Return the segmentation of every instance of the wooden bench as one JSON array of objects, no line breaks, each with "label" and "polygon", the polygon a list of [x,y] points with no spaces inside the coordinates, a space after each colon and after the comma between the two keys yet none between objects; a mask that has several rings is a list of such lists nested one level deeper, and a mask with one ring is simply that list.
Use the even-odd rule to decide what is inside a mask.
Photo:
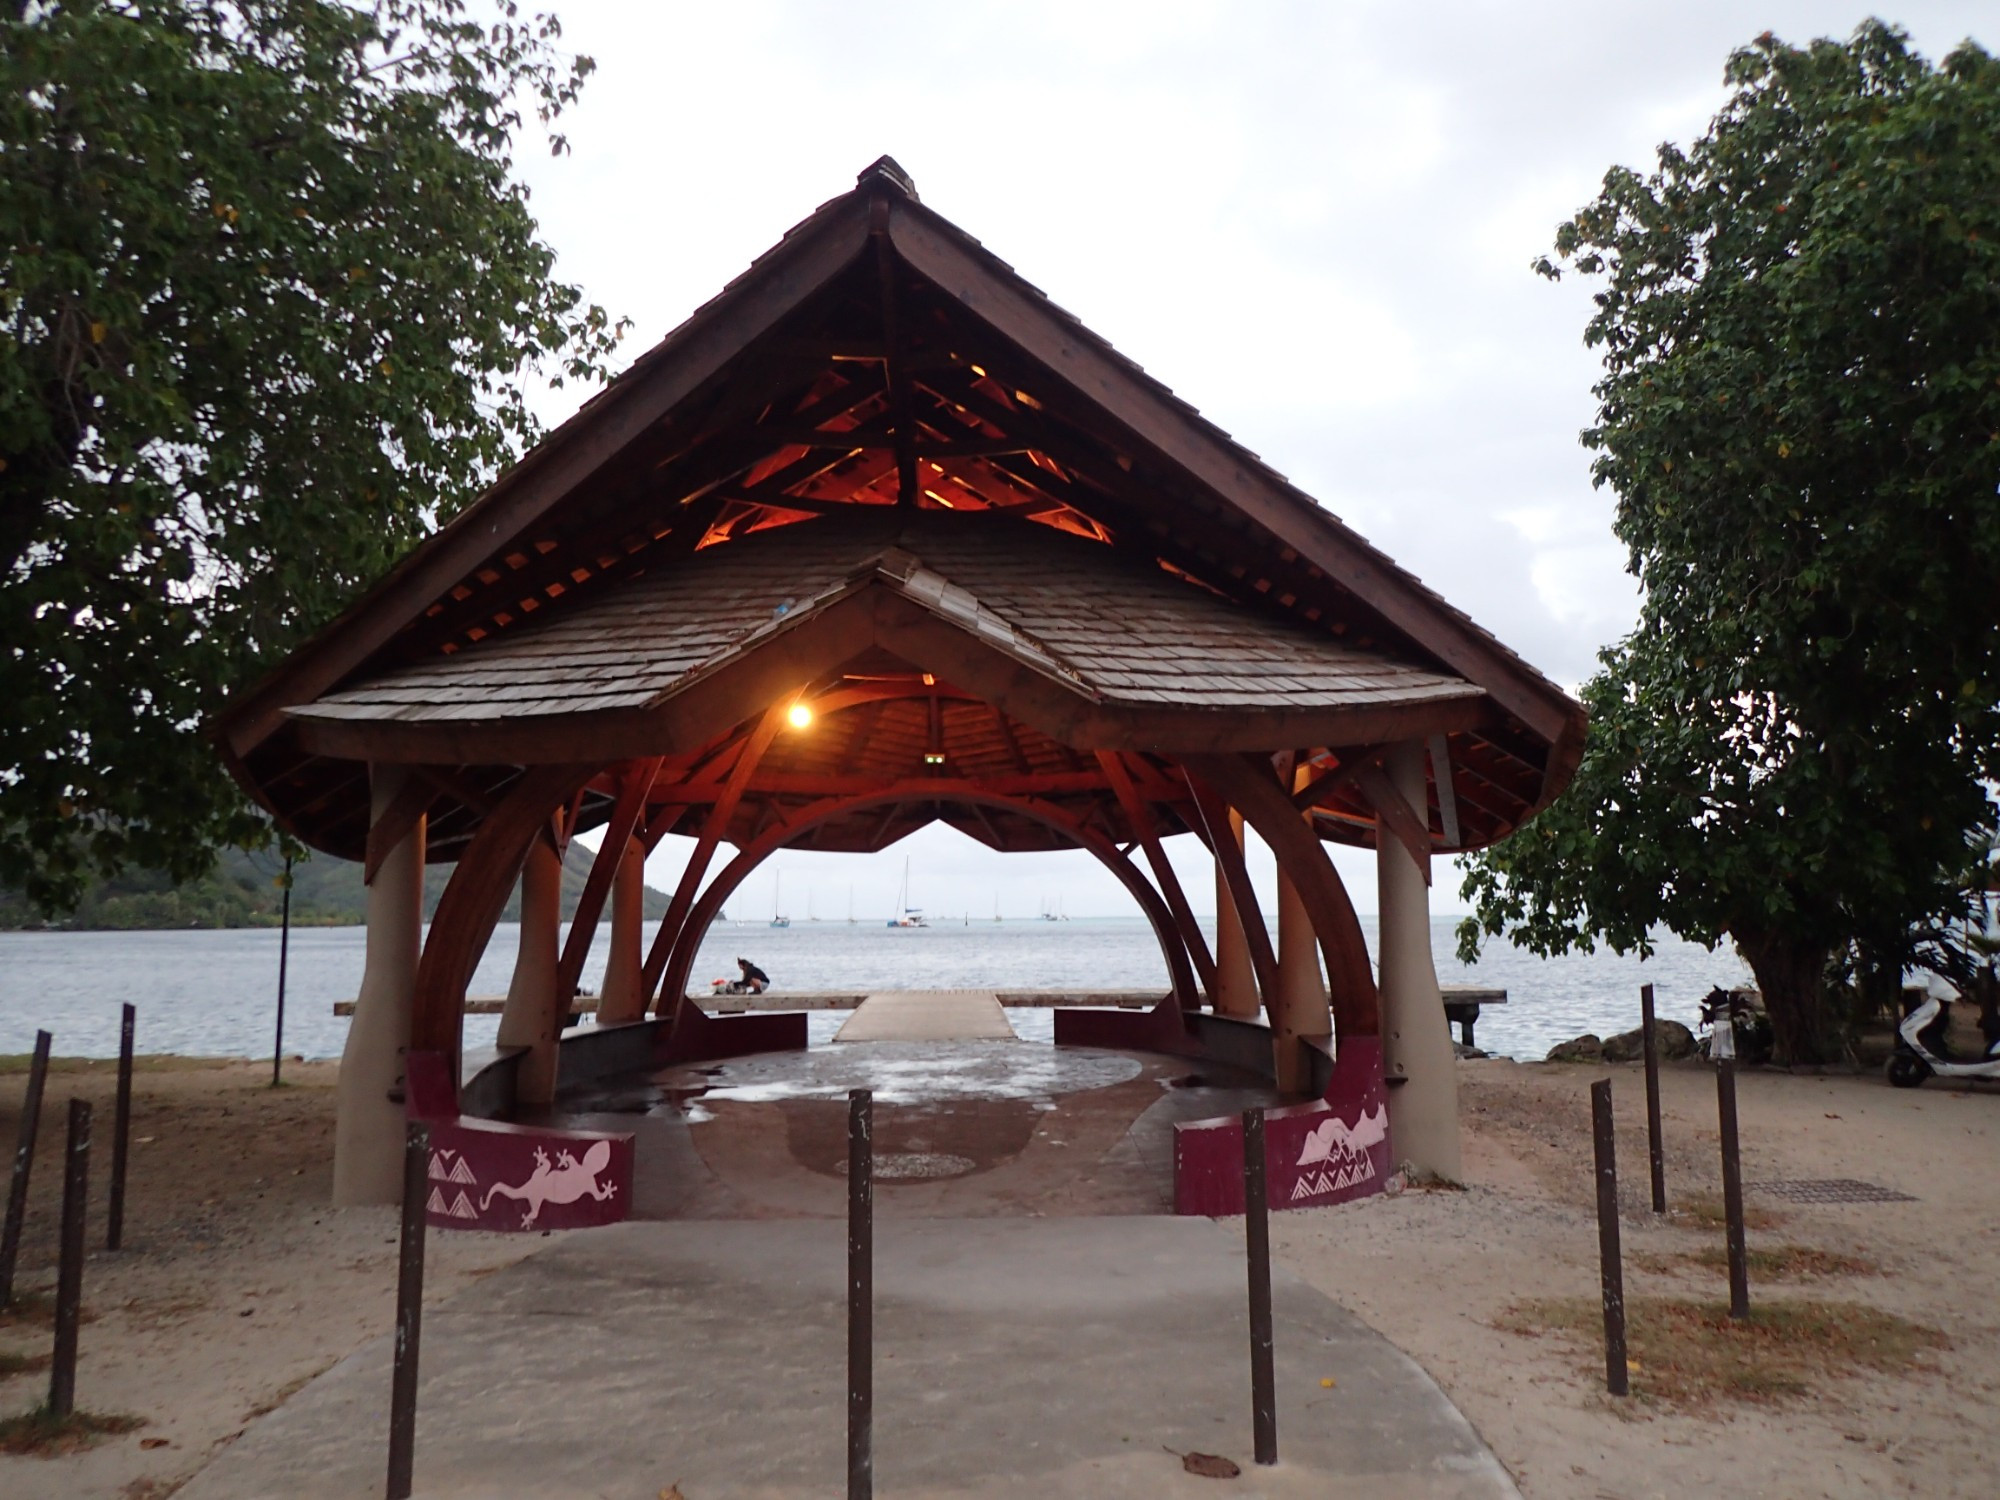
[{"label": "wooden bench", "polygon": [[1503,988],[1462,987],[1440,987],[1448,1022],[1457,1024],[1460,1028],[1460,1040],[1466,1048],[1474,1048],[1474,1026],[1483,1006],[1507,1004],[1507,991]]}]

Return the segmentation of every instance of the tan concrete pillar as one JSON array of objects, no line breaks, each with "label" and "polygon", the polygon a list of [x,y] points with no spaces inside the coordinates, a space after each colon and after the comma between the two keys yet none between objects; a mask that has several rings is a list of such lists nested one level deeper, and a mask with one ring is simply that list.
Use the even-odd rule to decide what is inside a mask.
[{"label": "tan concrete pillar", "polygon": [[[1455,1060],[1432,956],[1427,887],[1423,870],[1401,841],[1383,829],[1377,839],[1380,938],[1378,958],[1384,1053],[1393,1158],[1450,1181],[1462,1176],[1456,1093]],[[1389,781],[1422,820],[1427,804],[1423,744],[1414,742],[1395,745],[1383,759]]]},{"label": "tan concrete pillar", "polygon": [[[1219,861],[1216,872],[1216,987],[1210,999],[1215,1014],[1253,1020],[1260,1014],[1260,1003],[1253,964],[1250,957],[1245,932]],[[1229,836],[1233,837],[1239,849],[1243,848],[1243,820],[1233,808],[1229,814]]]},{"label": "tan concrete pillar", "polygon": [[598,1025],[624,1024],[644,1019],[646,997],[641,993],[643,920],[644,850],[638,840],[629,840],[618,865],[611,892],[611,949],[596,1018]]},{"label": "tan concrete pillar", "polygon": [[[422,913],[426,823],[419,817],[410,833],[389,852],[365,892],[366,952],[364,973],[338,1075],[333,1200],[336,1206],[400,1202],[405,1128],[404,1066],[411,1030],[415,980],[422,943]],[[409,773],[404,768],[380,764],[370,767],[371,820],[382,817]]]},{"label": "tan concrete pillar", "polygon": [[1333,1030],[1327,989],[1321,968],[1317,935],[1296,888],[1280,866],[1277,901],[1278,925],[1276,994],[1272,1000],[1270,1022],[1274,1035],[1277,1083],[1281,1090],[1298,1091],[1305,1087],[1306,1072],[1296,1038],[1310,1036],[1329,1036]]},{"label": "tan concrete pillar", "polygon": [[524,1103],[544,1104],[552,1101],[557,1077],[557,1039],[560,1033],[558,981],[561,861],[549,842],[538,837],[528,850],[521,878],[520,936],[517,959],[497,1037],[499,1048],[526,1048],[517,1073],[517,1098]]}]

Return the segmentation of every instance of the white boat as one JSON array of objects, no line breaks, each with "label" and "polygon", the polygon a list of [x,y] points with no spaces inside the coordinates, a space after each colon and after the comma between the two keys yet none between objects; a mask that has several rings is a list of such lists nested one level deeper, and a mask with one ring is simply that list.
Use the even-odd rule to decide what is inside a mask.
[{"label": "white boat", "polygon": [[789,928],[792,919],[781,912],[781,872],[774,872],[774,914],[769,924],[771,928]]},{"label": "white boat", "polygon": [[910,907],[907,900],[909,889],[909,859],[906,855],[905,868],[896,916],[889,918],[885,925],[890,928],[925,928],[929,925],[920,908]]}]

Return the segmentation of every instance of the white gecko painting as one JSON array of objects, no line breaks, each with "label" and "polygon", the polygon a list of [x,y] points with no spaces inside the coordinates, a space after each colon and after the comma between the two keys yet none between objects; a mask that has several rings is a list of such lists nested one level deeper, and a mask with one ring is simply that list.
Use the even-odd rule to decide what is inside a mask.
[{"label": "white gecko painting", "polygon": [[537,1146],[534,1153],[536,1167],[527,1180],[517,1186],[495,1181],[486,1191],[479,1206],[483,1214],[496,1194],[527,1205],[521,1227],[532,1228],[544,1204],[570,1204],[586,1197],[602,1203],[616,1196],[617,1183],[596,1180],[610,1165],[612,1153],[609,1141],[598,1140],[588,1148],[580,1162],[567,1150],[559,1151],[553,1164],[546,1151]]}]

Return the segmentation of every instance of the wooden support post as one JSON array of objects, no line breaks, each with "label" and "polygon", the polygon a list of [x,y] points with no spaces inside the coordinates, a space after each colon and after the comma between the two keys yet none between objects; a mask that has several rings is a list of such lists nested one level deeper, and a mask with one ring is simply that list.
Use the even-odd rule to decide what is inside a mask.
[{"label": "wooden support post", "polygon": [[1730,1292],[1730,1317],[1737,1319],[1747,1318],[1749,1311],[1747,1257],[1740,1158],[1732,1019],[1725,1014],[1715,1029],[1716,1040],[1725,1044],[1718,1049],[1717,1074],[1720,1141]]},{"label": "wooden support post", "polygon": [[1591,1090],[1603,1318],[1605,1333],[1607,1391],[1613,1396],[1627,1396],[1629,1384],[1617,1186],[1611,1084],[1608,1079],[1593,1083]]},{"label": "wooden support post", "polygon": [[0,1233],[0,1309],[12,1303],[15,1272],[38,1133],[39,1120],[53,1037],[48,1031],[38,1029],[27,1080],[3,1229]]},{"label": "wooden support post", "polygon": [[136,1015],[135,1005],[126,1002],[122,1007],[120,1053],[118,1069],[106,1244],[109,1251],[120,1250],[122,1242],[131,1117],[131,1095]]},{"label": "wooden support post", "polygon": [[[1209,992],[1211,1006],[1217,1015],[1254,1020],[1260,1012],[1261,1002],[1257,991],[1256,976],[1249,954],[1247,937],[1221,857],[1215,856],[1215,885],[1216,933],[1214,953],[1217,975],[1216,984]],[[1240,820],[1231,816],[1232,831],[1240,838]]]},{"label": "wooden support post", "polygon": [[272,1080],[272,1088],[278,1087],[281,1082],[289,944],[289,916],[292,892],[292,857],[287,854],[282,878],[280,959],[277,988]]},{"label": "wooden support post", "polygon": [[848,1396],[847,1491],[849,1500],[872,1500],[872,1386],[873,1280],[872,1090],[850,1090],[849,1131],[848,1320]]},{"label": "wooden support post", "polygon": [[91,1106],[85,1101],[73,1098],[70,1103],[61,1216],[58,1280],[54,1324],[54,1343],[48,1403],[51,1415],[66,1417],[74,1410],[75,1385],[84,1257],[91,1119]]},{"label": "wooden support post", "polygon": [[552,1102],[557,1082],[559,1043],[570,999],[559,991],[559,962],[561,859],[553,840],[539,837],[530,846],[523,863],[520,888],[520,921],[516,963],[495,1039],[499,1049],[523,1048],[516,1075],[516,1098],[519,1103],[541,1105]]},{"label": "wooden support post", "polygon": [[1277,860],[1277,981],[1275,990],[1266,1001],[1274,1048],[1274,1078],[1280,1088],[1288,1092],[1306,1092],[1308,1077],[1302,1038],[1329,1038],[1333,1032],[1328,991],[1321,972],[1319,938],[1301,892],[1288,870],[1285,856],[1274,849]]},{"label": "wooden support post", "polygon": [[[1358,785],[1378,784],[1377,799],[1378,950],[1385,1074],[1393,1085],[1388,1104],[1393,1158],[1415,1162],[1419,1169],[1456,1182],[1462,1175],[1455,1056],[1436,974],[1429,912],[1430,854],[1419,811],[1427,804],[1423,746],[1403,741],[1385,751],[1383,768],[1357,777]],[[1415,825],[1417,833],[1406,839],[1394,832],[1399,825]]]},{"label": "wooden support post", "polygon": [[406,1130],[398,1284],[394,1342],[387,1486],[387,1500],[408,1500],[412,1493],[426,1229],[426,1199],[429,1146],[429,1129],[420,1122],[410,1122]]},{"label": "wooden support post", "polygon": [[611,895],[611,948],[598,999],[596,1022],[599,1026],[626,1024],[644,1019],[648,999],[642,972],[644,873],[644,850],[638,840],[629,836],[619,854]]},{"label": "wooden support post", "polygon": [[1254,1456],[1260,1466],[1277,1463],[1274,1356],[1270,1269],[1266,1147],[1263,1109],[1254,1107],[1242,1113],[1246,1217],[1245,1232],[1250,1326]]},{"label": "wooden support post", "polygon": [[[384,849],[366,888],[366,963],[337,1078],[333,1197],[336,1206],[395,1203],[403,1122],[404,1059],[411,1041],[416,980],[423,941],[423,886],[427,824],[421,811]],[[413,772],[402,766],[375,765],[370,772],[373,831],[392,825]]]},{"label": "wooden support post", "polygon": [[1662,1122],[1659,1087],[1659,1059],[1656,1024],[1654,986],[1648,982],[1641,988],[1643,1055],[1646,1087],[1652,1210],[1657,1216],[1666,1213],[1665,1169]]}]

